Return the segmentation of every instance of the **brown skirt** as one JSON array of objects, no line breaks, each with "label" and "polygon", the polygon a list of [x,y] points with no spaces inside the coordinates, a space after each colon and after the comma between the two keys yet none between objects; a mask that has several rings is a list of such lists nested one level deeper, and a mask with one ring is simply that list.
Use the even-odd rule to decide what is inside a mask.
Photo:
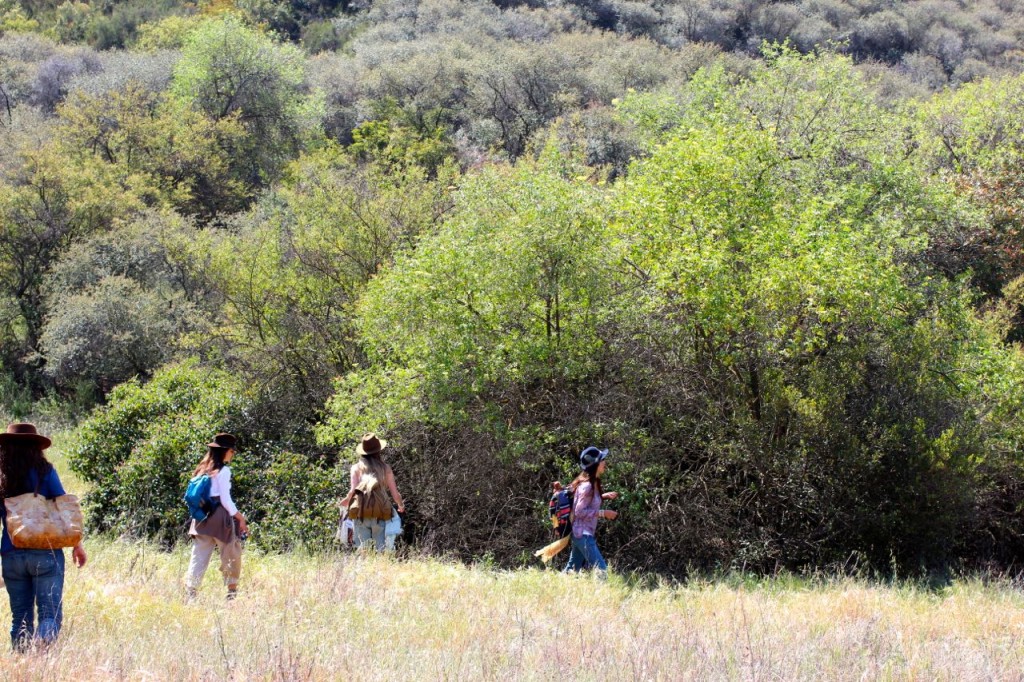
[{"label": "brown skirt", "polygon": [[189,531],[189,536],[201,535],[208,536],[226,543],[234,541],[237,537],[236,521],[230,516],[222,505],[218,505],[217,509],[204,520],[199,522],[193,519]]}]

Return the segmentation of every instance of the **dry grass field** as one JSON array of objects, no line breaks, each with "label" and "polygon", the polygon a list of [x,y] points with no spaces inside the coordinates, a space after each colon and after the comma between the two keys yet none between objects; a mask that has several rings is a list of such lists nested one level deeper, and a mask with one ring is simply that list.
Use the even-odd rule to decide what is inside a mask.
[{"label": "dry grass field", "polygon": [[[425,558],[403,560],[341,553],[247,556],[239,599],[227,603],[214,565],[196,602],[184,604],[180,581],[187,563],[187,546],[167,554],[144,544],[89,539],[90,564],[83,569],[68,568],[64,629],[55,647],[22,655],[0,655],[0,678],[15,680],[125,679],[136,680],[367,680],[1024,680],[1024,598],[1019,587],[1007,582],[961,581],[936,592],[911,585],[891,586],[852,580],[738,579],[636,586],[613,574],[607,582],[535,569],[508,572],[485,566],[467,566]],[[76,487],[55,447],[54,458],[71,491]],[[6,600],[0,600],[0,619],[9,622]]]},{"label": "dry grass field", "polygon": [[957,583],[939,592],[847,581],[815,583],[786,579],[634,587],[614,576],[607,582],[537,570],[506,571],[421,559],[401,561],[348,554],[249,556],[239,599],[226,603],[216,572],[211,570],[198,601],[184,604],[179,583],[187,562],[186,548],[167,554],[139,544],[91,541],[91,562],[84,570],[68,569],[65,624],[59,643],[47,651],[0,657],[0,675],[9,680],[109,679],[156,680],[241,679],[298,680],[386,678],[396,680],[718,680],[1024,680],[1024,597],[1010,584]]}]

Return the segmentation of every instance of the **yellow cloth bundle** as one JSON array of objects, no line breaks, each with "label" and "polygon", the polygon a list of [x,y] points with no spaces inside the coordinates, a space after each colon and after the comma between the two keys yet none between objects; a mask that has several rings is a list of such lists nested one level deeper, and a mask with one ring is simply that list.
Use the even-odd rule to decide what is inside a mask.
[{"label": "yellow cloth bundle", "polygon": [[548,563],[569,544],[570,540],[568,536],[560,539],[550,544],[535,552],[535,556],[539,557],[544,563]]}]

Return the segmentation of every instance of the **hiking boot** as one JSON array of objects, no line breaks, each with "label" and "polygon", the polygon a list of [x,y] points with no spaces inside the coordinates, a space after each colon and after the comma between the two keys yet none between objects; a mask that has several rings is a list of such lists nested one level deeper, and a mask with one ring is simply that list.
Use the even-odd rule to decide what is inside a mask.
[{"label": "hiking boot", "polygon": [[184,599],[185,603],[189,603],[195,600],[198,595],[196,587],[186,587]]},{"label": "hiking boot", "polygon": [[237,587],[229,587],[227,591],[226,598],[229,601],[234,601],[237,596]]}]

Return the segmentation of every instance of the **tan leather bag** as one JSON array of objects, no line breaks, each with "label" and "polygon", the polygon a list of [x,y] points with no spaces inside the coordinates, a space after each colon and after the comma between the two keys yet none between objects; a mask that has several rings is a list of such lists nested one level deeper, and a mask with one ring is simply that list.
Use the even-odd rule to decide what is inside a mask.
[{"label": "tan leather bag", "polygon": [[373,519],[386,521],[392,518],[393,508],[390,498],[382,485],[373,474],[364,473],[356,487],[348,508],[348,518],[361,521]]},{"label": "tan leather bag", "polygon": [[83,530],[83,516],[77,496],[68,494],[51,499],[34,493],[27,493],[22,495],[4,499],[6,510],[7,530],[15,547],[21,549],[56,549],[75,546],[81,541]]}]

